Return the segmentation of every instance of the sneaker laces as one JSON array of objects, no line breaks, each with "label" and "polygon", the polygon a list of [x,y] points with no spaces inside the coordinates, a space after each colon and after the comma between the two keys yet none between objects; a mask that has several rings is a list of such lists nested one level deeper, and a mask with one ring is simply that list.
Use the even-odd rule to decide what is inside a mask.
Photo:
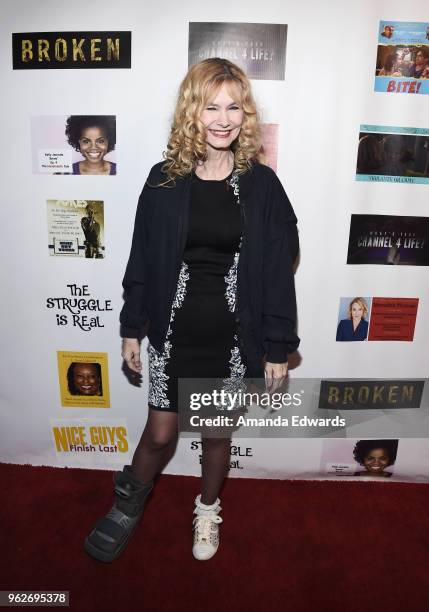
[{"label": "sneaker laces", "polygon": [[[220,524],[224,520],[214,511],[206,511],[196,508],[193,512],[198,515],[193,519],[195,543],[200,544],[214,544],[213,540],[216,538],[217,530],[212,529],[214,525]],[[218,506],[217,511],[221,510],[221,506]]]}]

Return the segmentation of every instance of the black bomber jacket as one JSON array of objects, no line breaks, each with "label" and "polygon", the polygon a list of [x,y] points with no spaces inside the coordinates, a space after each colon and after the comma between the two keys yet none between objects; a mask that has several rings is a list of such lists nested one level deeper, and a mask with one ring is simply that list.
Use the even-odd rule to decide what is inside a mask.
[{"label": "black bomber jacket", "polygon": [[[272,169],[262,164],[253,163],[251,169],[239,175],[239,197],[242,214],[243,232],[237,274],[236,320],[241,351],[247,368],[246,375],[263,377],[262,360],[265,355],[268,362],[279,363],[286,362],[288,353],[294,352],[300,343],[296,331],[296,302],[293,269],[293,263],[297,256],[299,247],[296,216],[280,181]],[[161,170],[164,161],[152,167],[138,201],[131,250],[123,281],[124,303],[120,316],[122,337],[142,338],[146,335],[154,348],[162,352],[170,320],[170,315],[187,236],[190,191],[193,173],[177,180],[174,187],[156,186],[167,179]]]}]

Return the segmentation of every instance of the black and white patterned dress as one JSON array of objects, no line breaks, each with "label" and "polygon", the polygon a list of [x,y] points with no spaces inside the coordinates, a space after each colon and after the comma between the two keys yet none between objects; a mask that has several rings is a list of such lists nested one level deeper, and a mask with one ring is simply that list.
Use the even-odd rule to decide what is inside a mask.
[{"label": "black and white patterned dress", "polygon": [[161,352],[149,344],[149,406],[155,409],[178,412],[178,378],[223,378],[236,383],[243,379],[246,369],[239,350],[235,315],[237,284],[237,272],[241,243],[241,218],[237,175],[235,171],[226,180],[203,180],[195,175],[192,182],[189,210],[189,223],[187,240],[172,309],[167,337]]}]

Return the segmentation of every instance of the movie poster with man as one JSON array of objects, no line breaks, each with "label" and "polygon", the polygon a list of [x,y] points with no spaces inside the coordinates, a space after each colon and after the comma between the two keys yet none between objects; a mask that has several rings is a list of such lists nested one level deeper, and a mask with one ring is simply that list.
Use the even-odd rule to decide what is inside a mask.
[{"label": "movie poster with man", "polygon": [[188,67],[205,59],[216,57],[227,59],[241,67],[250,79],[269,80],[285,80],[285,67],[287,28],[287,24],[255,23],[211,22],[189,22],[189,31]]},{"label": "movie poster with man", "polygon": [[375,76],[375,91],[380,92],[417,94],[429,94],[429,22],[413,22],[381,21],[379,27],[378,43]]},{"label": "movie poster with man", "polygon": [[407,265],[418,266],[429,266],[429,217],[400,216],[396,215],[378,215],[352,214],[351,218],[347,264]]},{"label": "movie poster with man", "polygon": [[415,184],[429,184],[429,129],[421,128],[369,125],[361,125],[360,129],[357,156],[356,181],[385,182]]},{"label": "movie poster with man", "polygon": [[104,201],[86,200],[47,200],[48,244],[49,255],[55,256],[78,257],[96,259],[103,259],[105,255],[104,230]]},{"label": "movie poster with man", "polygon": [[116,117],[112,115],[71,115],[67,116],[35,116],[31,118],[32,160],[33,174],[96,176],[115,176],[117,172],[116,151]]}]

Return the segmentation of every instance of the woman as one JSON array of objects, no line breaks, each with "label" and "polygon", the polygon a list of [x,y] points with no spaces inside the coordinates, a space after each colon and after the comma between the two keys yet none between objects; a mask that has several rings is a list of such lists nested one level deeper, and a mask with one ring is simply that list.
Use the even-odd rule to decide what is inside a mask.
[{"label": "woman", "polygon": [[393,33],[393,27],[389,25],[385,25],[387,26],[384,26],[384,30],[381,32],[381,36],[385,37],[390,39],[392,37]]},{"label": "woman", "polygon": [[394,464],[396,460],[398,441],[389,439],[387,440],[361,440],[356,443],[353,453],[356,462],[363,466],[366,470],[359,470],[355,472],[355,476],[391,477],[391,472],[385,471],[387,467]]},{"label": "woman", "polygon": [[115,118],[112,116],[79,116],[75,115],[67,118],[65,135],[66,134],[68,143],[78,152],[83,156],[84,160],[73,163],[72,168],[72,174],[77,175],[89,174],[92,175],[116,175],[116,163],[104,159],[107,154],[115,149],[116,139],[116,129]]},{"label": "woman", "polygon": [[368,307],[366,301],[360,297],[356,297],[350,303],[348,309],[348,319],[344,319],[339,322],[337,329],[336,340],[339,341],[361,341],[366,340],[369,326],[368,321],[365,320],[368,315]]},{"label": "woman", "polygon": [[[98,560],[110,561],[117,557],[126,544],[143,511],[145,501],[157,476],[170,458],[177,440],[178,414],[177,378],[225,378],[238,382],[245,376],[283,380],[287,373],[287,354],[297,349],[299,340],[295,332],[296,308],[292,265],[298,251],[296,217],[281,184],[271,169],[257,162],[260,147],[257,114],[248,79],[240,68],[226,60],[211,58],[191,67],[181,85],[164,162],[153,166],[139,200],[131,251],[123,283],[125,301],[121,315],[122,355],[130,370],[138,375],[141,370],[140,343],[149,321],[149,413],[146,425],[130,466],[115,475],[116,501],[110,513],[98,523],[86,541],[86,550]],[[202,491],[195,501],[193,556],[204,561],[215,554],[219,541],[220,505],[219,492],[229,467],[230,439],[202,437]]]},{"label": "woman", "polygon": [[387,55],[384,63],[383,68],[379,71],[378,76],[396,76],[401,77],[402,73],[398,70],[396,65],[397,57],[395,53]]},{"label": "woman", "polygon": [[94,395],[100,396],[103,394],[102,390],[101,365],[98,363],[71,362],[67,372],[68,389],[71,395],[95,396]]}]

